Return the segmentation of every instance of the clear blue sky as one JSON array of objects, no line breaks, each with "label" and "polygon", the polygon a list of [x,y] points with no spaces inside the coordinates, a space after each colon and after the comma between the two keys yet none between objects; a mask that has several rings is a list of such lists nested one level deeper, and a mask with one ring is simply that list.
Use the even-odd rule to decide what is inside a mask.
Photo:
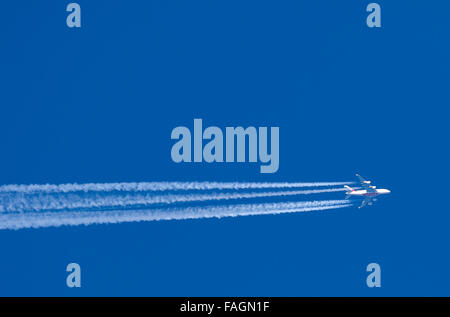
[{"label": "clear blue sky", "polygon": [[[137,223],[11,231],[0,231],[0,295],[98,295],[199,296],[263,295],[267,296],[334,295],[450,295],[449,214],[447,198],[450,49],[449,3],[445,1],[378,1],[382,7],[382,29],[367,29],[365,22],[367,1],[196,1],[78,1],[82,9],[82,29],[70,29],[65,25],[67,1],[3,1],[0,16],[0,184],[182,180],[241,181],[329,181],[352,180],[356,171],[393,193],[362,211],[353,208],[326,212],[220,219]],[[170,158],[170,130],[179,125],[192,125],[193,118],[202,118],[207,126],[280,126],[280,168],[276,174],[259,174],[259,164],[174,164]],[[372,261],[382,265],[382,287],[376,290],[365,287],[366,267]],[[82,289],[67,289],[65,266],[72,261],[82,266]]]}]

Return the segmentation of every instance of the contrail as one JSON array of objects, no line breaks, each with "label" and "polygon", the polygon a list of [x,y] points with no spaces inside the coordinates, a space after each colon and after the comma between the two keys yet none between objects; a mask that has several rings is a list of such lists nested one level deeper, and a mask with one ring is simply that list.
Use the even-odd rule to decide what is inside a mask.
[{"label": "contrail", "polygon": [[232,217],[254,215],[261,215],[302,212],[332,209],[348,207],[352,205],[350,201],[346,200],[326,200],[324,201],[293,202],[231,205],[227,206],[191,207],[168,209],[97,211],[85,212],[43,212],[7,213],[0,214],[0,229],[17,229],[68,226],[99,224],[164,220],[171,220]]},{"label": "contrail", "polygon": [[133,191],[137,192],[141,191],[194,190],[203,190],[226,189],[234,190],[241,189],[256,189],[279,188],[323,187],[338,186],[353,184],[354,182],[282,182],[275,183],[263,182],[132,182],[130,183],[111,183],[61,184],[57,185],[51,184],[42,184],[20,185],[13,184],[0,186],[0,192],[35,193],[53,193],[82,192],[95,191],[100,192],[123,191]]},{"label": "contrail", "polygon": [[0,193],[0,212],[17,212],[70,210],[79,209],[87,209],[91,208],[98,209],[117,207],[142,207],[155,204],[172,204],[180,202],[197,202],[227,200],[255,198],[278,197],[287,196],[304,195],[345,191],[345,188],[327,188],[323,189],[317,189],[290,191],[258,192],[239,193],[215,193],[193,194],[169,194],[165,195],[143,194],[131,191],[125,194],[89,192],[37,193],[25,193],[21,192],[11,193]]}]

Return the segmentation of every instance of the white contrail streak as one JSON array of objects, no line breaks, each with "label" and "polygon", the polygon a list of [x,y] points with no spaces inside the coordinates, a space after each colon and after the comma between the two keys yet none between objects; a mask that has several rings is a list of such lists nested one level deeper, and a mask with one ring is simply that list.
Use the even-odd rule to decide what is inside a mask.
[{"label": "white contrail streak", "polygon": [[156,204],[171,204],[181,202],[196,202],[239,199],[258,198],[290,196],[337,192],[346,190],[343,188],[328,188],[324,189],[319,189],[288,191],[233,193],[216,193],[194,194],[169,194],[165,195],[143,194],[134,192],[130,192],[122,195],[113,193],[112,194],[86,193],[48,193],[38,194],[6,193],[0,194],[0,212],[19,212],[61,210],[65,210],[69,211],[75,209],[104,208],[122,207],[145,206]]},{"label": "white contrail streak", "polygon": [[6,213],[0,214],[0,229],[16,229],[50,227],[69,226],[99,224],[164,220],[176,220],[187,219],[231,217],[253,215],[262,215],[312,211],[342,208],[352,206],[349,200],[329,200],[327,201],[293,202],[277,203],[253,204],[246,204],[223,206],[219,206],[201,207],[197,208],[191,207],[172,209],[142,210],[129,210],[78,212],[56,212]]},{"label": "white contrail streak", "polygon": [[123,191],[155,191],[178,190],[201,190],[224,189],[236,190],[237,189],[256,189],[279,188],[321,187],[338,186],[353,184],[353,182],[280,182],[276,183],[260,182],[134,182],[130,183],[109,183],[61,184],[57,185],[51,184],[42,184],[20,185],[13,184],[0,186],[0,192],[41,193],[54,193],[58,192],[62,193],[73,192],[82,192],[95,191],[100,192]]}]

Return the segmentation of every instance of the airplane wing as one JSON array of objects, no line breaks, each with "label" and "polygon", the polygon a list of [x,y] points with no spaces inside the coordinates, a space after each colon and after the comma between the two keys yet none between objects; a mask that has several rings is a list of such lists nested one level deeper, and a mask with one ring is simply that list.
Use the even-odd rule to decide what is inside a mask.
[{"label": "airplane wing", "polygon": [[362,202],[360,206],[357,208],[359,209],[363,207],[369,203],[369,201],[370,203],[372,199],[370,197],[366,197]]},{"label": "airplane wing", "polygon": [[361,186],[365,187],[365,188],[369,187],[371,182],[366,180],[358,174],[355,175],[358,177],[358,178],[361,184]]}]

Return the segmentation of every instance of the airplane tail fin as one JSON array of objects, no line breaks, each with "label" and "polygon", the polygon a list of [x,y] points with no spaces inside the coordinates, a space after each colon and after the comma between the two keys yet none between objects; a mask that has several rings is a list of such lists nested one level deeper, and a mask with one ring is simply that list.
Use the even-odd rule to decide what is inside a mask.
[{"label": "airplane tail fin", "polygon": [[348,185],[344,185],[344,189],[345,188],[349,191],[354,191],[354,189],[353,189],[349,186]]},{"label": "airplane tail fin", "polygon": [[347,194],[345,198],[345,199],[349,199],[350,197],[349,191],[350,192],[355,190],[350,187],[346,185],[344,185],[344,188],[348,189],[347,190]]}]

